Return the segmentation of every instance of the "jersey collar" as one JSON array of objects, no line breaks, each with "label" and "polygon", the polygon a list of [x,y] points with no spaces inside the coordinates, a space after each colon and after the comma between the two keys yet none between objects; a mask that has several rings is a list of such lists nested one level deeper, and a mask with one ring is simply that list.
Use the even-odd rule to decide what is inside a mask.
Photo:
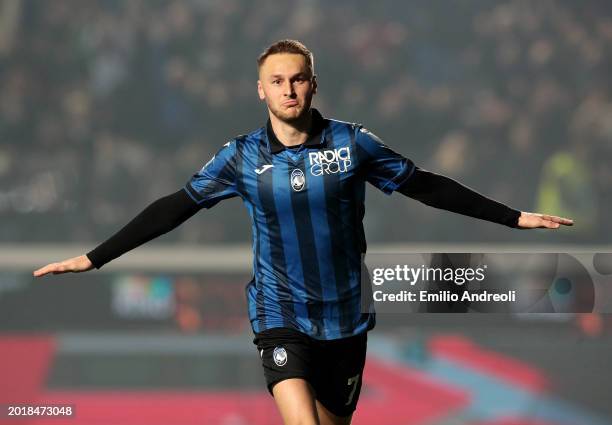
[{"label": "jersey collar", "polygon": [[[312,116],[312,124],[308,138],[303,145],[308,147],[319,146],[324,143],[323,131],[325,127],[325,120],[317,109],[311,108]],[[286,148],[278,139],[274,133],[270,120],[268,118],[266,129],[269,151],[273,154],[280,152],[286,149]]]}]

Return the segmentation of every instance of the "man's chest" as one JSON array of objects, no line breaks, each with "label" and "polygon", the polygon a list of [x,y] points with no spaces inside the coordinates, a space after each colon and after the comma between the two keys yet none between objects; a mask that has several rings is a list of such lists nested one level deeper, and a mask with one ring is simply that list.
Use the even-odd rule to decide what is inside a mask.
[{"label": "man's chest", "polygon": [[329,202],[348,201],[355,196],[355,192],[359,187],[359,164],[351,145],[333,147],[289,149],[273,154],[263,150],[245,160],[242,169],[242,185],[241,189],[243,200],[264,211],[273,210],[280,212],[290,209],[294,214],[302,209],[321,209]]}]

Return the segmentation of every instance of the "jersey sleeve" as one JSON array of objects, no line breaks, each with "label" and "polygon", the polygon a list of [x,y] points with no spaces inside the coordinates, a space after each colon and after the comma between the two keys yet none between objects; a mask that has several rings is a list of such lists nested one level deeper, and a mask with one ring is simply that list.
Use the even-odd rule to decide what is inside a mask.
[{"label": "jersey sleeve", "polygon": [[227,143],[203,166],[201,170],[194,174],[186,184],[184,188],[190,197],[199,205],[203,208],[211,208],[221,200],[230,198],[238,195],[236,188],[236,141],[232,141]]},{"label": "jersey sleeve", "polygon": [[383,143],[381,139],[363,127],[358,127],[355,139],[360,160],[365,170],[366,180],[373,185],[385,193],[390,194],[397,189],[409,179],[414,172],[415,166],[411,160],[394,151]]}]

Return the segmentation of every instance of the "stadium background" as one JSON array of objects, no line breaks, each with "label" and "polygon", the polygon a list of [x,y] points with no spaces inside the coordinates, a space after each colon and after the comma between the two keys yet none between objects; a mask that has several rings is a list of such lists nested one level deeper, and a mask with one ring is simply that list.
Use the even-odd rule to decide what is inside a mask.
[{"label": "stadium background", "polygon": [[[365,224],[371,250],[483,252],[507,251],[610,252],[612,192],[612,6],[606,1],[484,1],[445,2],[289,1],[0,0],[0,375],[0,402],[76,404],[75,424],[278,424],[280,420],[266,391],[246,318],[243,289],[250,276],[250,227],[246,211],[233,199],[198,214],[179,228],[97,272],[33,280],[30,272],[45,263],[81,254],[112,234],[153,200],[180,188],[226,140],[260,126],[267,116],[255,93],[256,57],[265,46],[281,37],[298,38],[314,51],[320,90],[314,103],[326,116],[362,123],[418,165],[452,177],[518,209],[543,211],[575,218],[578,225],[557,232],[515,231],[429,208],[397,195],[388,197],[369,189]],[[378,329],[371,335],[368,367],[356,424],[583,425],[610,424],[612,328],[609,315],[544,315],[530,316],[417,314],[379,317]]]}]

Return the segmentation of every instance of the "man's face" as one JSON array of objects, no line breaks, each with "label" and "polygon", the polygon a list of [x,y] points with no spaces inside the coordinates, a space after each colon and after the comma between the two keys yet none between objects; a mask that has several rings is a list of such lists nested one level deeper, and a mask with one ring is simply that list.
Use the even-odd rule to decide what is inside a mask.
[{"label": "man's face", "polygon": [[301,54],[282,53],[269,55],[259,69],[258,91],[260,99],[265,101],[271,113],[281,120],[287,122],[295,121],[301,117],[309,110],[313,96],[316,92],[316,80],[306,63],[306,58]]}]

